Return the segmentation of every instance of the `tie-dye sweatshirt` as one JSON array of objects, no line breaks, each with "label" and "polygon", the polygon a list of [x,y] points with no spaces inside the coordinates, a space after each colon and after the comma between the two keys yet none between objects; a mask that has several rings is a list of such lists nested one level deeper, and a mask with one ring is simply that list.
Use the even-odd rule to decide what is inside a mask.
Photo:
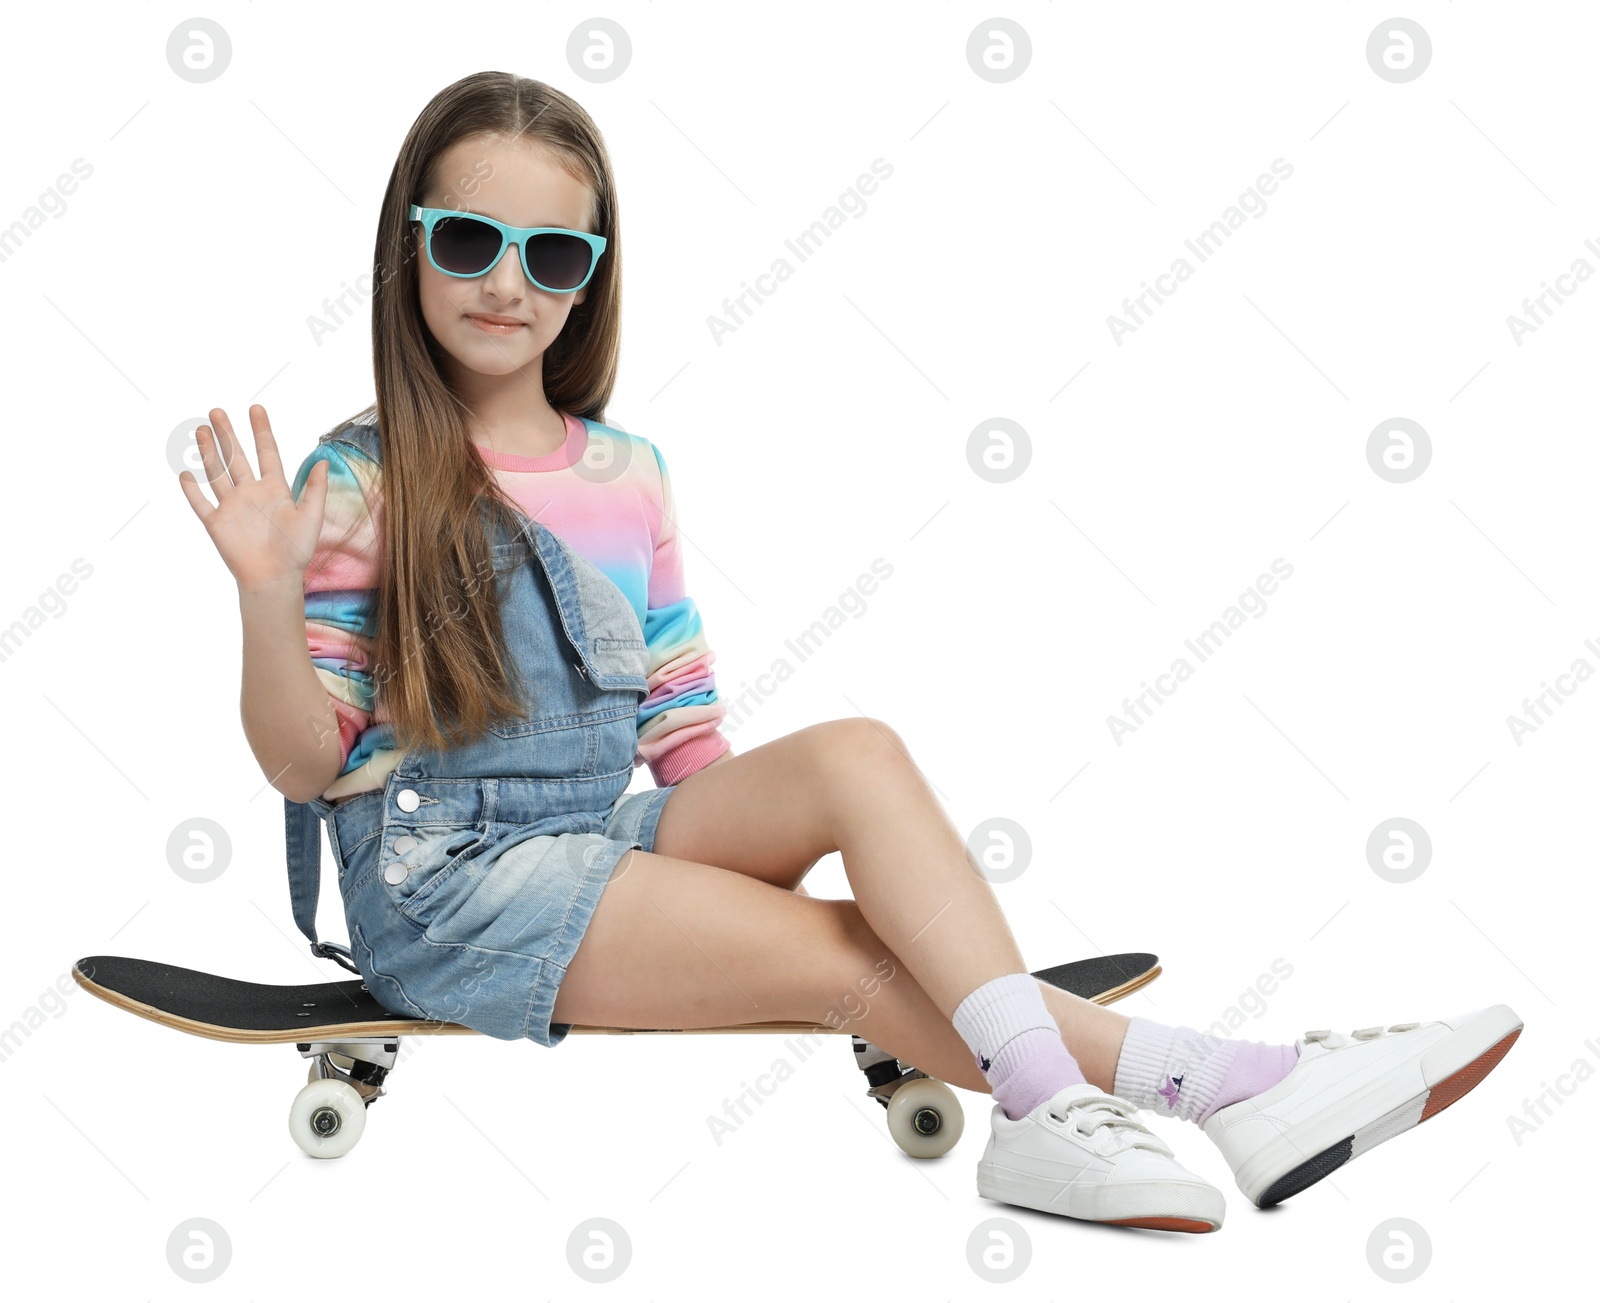
[{"label": "tie-dye sweatshirt", "polygon": [[[648,647],[647,695],[639,707],[636,764],[647,764],[658,787],[672,785],[712,762],[731,746],[718,727],[724,716],[711,667],[716,655],[709,647],[697,607],[685,590],[683,558],[667,466],[652,442],[566,413],[566,445],[543,457],[522,457],[475,445],[512,501],[603,571],[626,596],[639,620]],[[320,443],[301,465],[291,489],[298,502],[315,462],[328,461],[328,492],[319,541],[305,575],[305,617],[310,656],[339,717],[342,765],[338,776],[322,796],[330,802],[382,786],[400,758],[383,699],[374,690],[372,655],[376,632],[377,507],[381,493],[381,466],[343,444]],[[603,475],[578,473],[587,450]]]}]

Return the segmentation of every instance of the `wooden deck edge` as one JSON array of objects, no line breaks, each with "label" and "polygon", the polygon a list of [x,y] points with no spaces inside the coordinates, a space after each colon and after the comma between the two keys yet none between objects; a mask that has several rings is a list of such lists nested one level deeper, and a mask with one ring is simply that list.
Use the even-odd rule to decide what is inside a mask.
[{"label": "wooden deck edge", "polygon": [[[455,1023],[402,1018],[264,1031],[254,1031],[225,1027],[177,1016],[95,983],[74,965],[71,973],[79,985],[103,1001],[151,1021],[188,1034],[219,1041],[249,1044],[288,1044],[315,1040],[322,1041],[366,1037],[391,1037],[423,1035],[480,1035],[474,1029]],[[571,1034],[626,1035],[738,1034],[844,1034],[850,1030],[848,1024],[838,1028],[801,1021],[772,1021],[756,1023],[700,1028],[621,1028],[572,1024]],[[1108,1005],[1152,982],[1163,970],[1158,966],[1095,998],[1094,1003]]]}]

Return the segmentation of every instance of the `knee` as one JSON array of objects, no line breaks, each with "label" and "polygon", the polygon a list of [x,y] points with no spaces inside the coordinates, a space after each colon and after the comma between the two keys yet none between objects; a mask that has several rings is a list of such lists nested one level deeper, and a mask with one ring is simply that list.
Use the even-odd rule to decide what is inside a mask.
[{"label": "knee", "polygon": [[851,717],[818,723],[796,735],[804,739],[803,759],[797,779],[822,819],[824,833],[831,849],[841,849],[846,828],[860,815],[881,809],[884,801],[922,777],[897,733],[881,720],[867,717]]},{"label": "knee", "polygon": [[893,771],[915,769],[906,744],[897,732],[884,721],[871,717],[858,716],[826,721],[809,729],[812,754],[815,766],[822,773],[853,779],[865,775],[879,775]]}]

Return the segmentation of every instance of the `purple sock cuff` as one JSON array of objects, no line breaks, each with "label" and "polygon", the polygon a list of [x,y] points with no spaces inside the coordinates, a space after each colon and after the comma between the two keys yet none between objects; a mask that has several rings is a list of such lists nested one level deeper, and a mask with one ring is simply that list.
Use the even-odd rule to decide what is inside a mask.
[{"label": "purple sock cuff", "polygon": [[1195,1120],[1201,1125],[1219,1109],[1262,1093],[1284,1079],[1298,1062],[1298,1051],[1294,1045],[1282,1045],[1251,1041],[1239,1043],[1236,1054],[1220,1082],[1210,1104]]},{"label": "purple sock cuff", "polygon": [[1048,1100],[1067,1085],[1084,1083],[1085,1079],[1077,1062],[1066,1049],[1058,1032],[1035,1028],[1024,1032],[1013,1038],[996,1054],[988,1077],[994,1081],[991,1090],[992,1098],[1012,1121],[1025,1116],[1041,1103]]}]

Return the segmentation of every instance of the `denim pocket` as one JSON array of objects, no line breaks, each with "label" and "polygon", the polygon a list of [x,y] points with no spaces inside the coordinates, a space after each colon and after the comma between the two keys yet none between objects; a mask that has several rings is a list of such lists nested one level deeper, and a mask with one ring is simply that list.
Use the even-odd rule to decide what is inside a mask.
[{"label": "denim pocket", "polygon": [[391,822],[384,830],[377,873],[392,904],[403,917],[419,927],[426,928],[440,890],[462,864],[483,849],[490,841],[490,833],[474,824],[454,823],[431,823],[419,825]]},{"label": "denim pocket", "polygon": [[616,719],[636,720],[638,712],[637,700],[630,700],[613,705],[602,705],[593,710],[498,720],[491,724],[489,731],[499,738],[513,740],[538,734],[561,735],[541,739],[540,744],[548,752],[524,765],[527,776],[547,774],[559,777],[582,775],[589,752],[589,744],[582,731]]},{"label": "denim pocket", "polygon": [[645,639],[637,637],[621,637],[600,635],[593,638],[591,661],[603,675],[625,675],[639,680],[641,685],[647,684],[648,650]]}]

